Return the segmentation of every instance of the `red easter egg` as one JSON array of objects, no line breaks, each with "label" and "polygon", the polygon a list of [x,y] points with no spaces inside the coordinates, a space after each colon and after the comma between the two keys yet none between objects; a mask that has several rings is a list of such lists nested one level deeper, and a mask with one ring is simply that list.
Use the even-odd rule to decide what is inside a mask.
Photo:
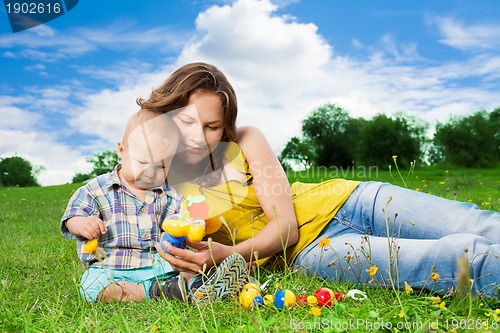
[{"label": "red easter egg", "polygon": [[320,288],[315,292],[314,296],[317,298],[319,307],[329,307],[332,305],[332,301],[335,297],[333,291],[328,288]]},{"label": "red easter egg", "polygon": [[343,299],[343,297],[341,293],[336,292],[335,291],[334,296],[337,301],[337,302],[341,302]]},{"label": "red easter egg", "polygon": [[307,297],[303,295],[302,295],[298,296],[298,297],[296,301],[296,304],[300,306],[303,306],[308,304]]}]

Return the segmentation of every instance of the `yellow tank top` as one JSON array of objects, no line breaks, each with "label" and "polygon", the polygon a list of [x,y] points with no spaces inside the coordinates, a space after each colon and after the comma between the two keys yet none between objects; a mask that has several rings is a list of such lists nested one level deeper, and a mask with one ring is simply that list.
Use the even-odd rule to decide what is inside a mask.
[{"label": "yellow tank top", "polygon": [[[252,183],[252,177],[245,157],[236,143],[229,143],[225,156],[235,169],[245,175],[244,179],[240,181],[230,180],[220,185],[209,187],[205,187],[191,183],[176,184],[175,188],[184,196],[205,195],[209,208],[206,221],[207,229],[221,226],[218,230],[206,236],[217,242],[228,245],[237,244],[250,238],[261,230],[267,222],[267,218],[264,214]],[[297,243],[286,250],[286,258],[288,263],[292,263],[296,256],[311,242],[317,237],[325,225],[330,221],[360,182],[341,179],[333,179],[320,183],[295,183],[291,185],[293,203],[297,219],[299,231],[299,239]]]}]

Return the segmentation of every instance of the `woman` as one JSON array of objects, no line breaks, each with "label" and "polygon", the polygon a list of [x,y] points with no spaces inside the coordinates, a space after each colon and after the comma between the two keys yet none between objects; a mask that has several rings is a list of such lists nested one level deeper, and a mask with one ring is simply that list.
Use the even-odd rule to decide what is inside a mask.
[{"label": "woman", "polygon": [[[359,283],[377,283],[391,287],[402,287],[406,283],[414,288],[425,288],[443,292],[456,288],[457,274],[470,271],[473,291],[488,296],[496,294],[500,271],[500,213],[480,210],[472,204],[456,202],[378,182],[361,182],[337,179],[318,184],[294,184],[290,187],[285,174],[262,132],[252,127],[236,128],[237,106],[235,92],[226,78],[216,67],[203,63],[193,63],[176,70],[147,100],[138,100],[140,107],[170,113],[181,131],[181,141],[168,176],[168,182],[186,197],[204,195],[210,208],[207,219],[207,241],[189,244],[196,252],[173,248],[170,244],[164,244],[170,255],[158,248],[160,253],[176,270],[192,273],[219,263],[230,254],[236,251],[248,261],[260,260],[261,264],[273,256],[282,258],[289,264],[297,265],[304,273],[332,280],[347,280]],[[463,281],[468,284],[469,276],[463,275]]]}]

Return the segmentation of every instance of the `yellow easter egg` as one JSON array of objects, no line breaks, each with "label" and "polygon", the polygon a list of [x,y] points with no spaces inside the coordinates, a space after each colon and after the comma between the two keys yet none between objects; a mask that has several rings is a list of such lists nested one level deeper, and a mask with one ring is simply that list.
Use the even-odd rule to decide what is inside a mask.
[{"label": "yellow easter egg", "polygon": [[260,288],[257,284],[253,283],[247,283],[242,289],[240,293],[240,303],[243,307],[248,308],[249,308],[254,305],[254,298],[257,296],[261,296],[261,293]]},{"label": "yellow easter egg", "polygon": [[274,302],[274,296],[270,294],[268,294],[264,296],[264,305],[268,306],[273,304]]}]

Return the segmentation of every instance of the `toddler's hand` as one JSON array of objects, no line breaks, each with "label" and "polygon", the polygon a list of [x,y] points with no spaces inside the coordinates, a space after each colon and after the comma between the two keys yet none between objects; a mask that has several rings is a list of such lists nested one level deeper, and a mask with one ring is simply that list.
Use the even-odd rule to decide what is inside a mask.
[{"label": "toddler's hand", "polygon": [[97,239],[99,238],[101,234],[104,234],[108,231],[103,222],[100,218],[96,216],[92,216],[86,217],[79,216],[71,218],[66,222],[66,226],[68,227],[69,231],[75,235],[87,238],[88,240]]},{"label": "toddler's hand", "polygon": [[99,238],[101,234],[105,234],[107,232],[107,228],[105,227],[103,222],[99,217],[95,216],[88,216],[90,217],[86,217],[84,223],[83,222],[82,227],[83,229],[86,234],[82,234],[82,237],[83,236],[90,240],[93,239],[97,239]]}]

